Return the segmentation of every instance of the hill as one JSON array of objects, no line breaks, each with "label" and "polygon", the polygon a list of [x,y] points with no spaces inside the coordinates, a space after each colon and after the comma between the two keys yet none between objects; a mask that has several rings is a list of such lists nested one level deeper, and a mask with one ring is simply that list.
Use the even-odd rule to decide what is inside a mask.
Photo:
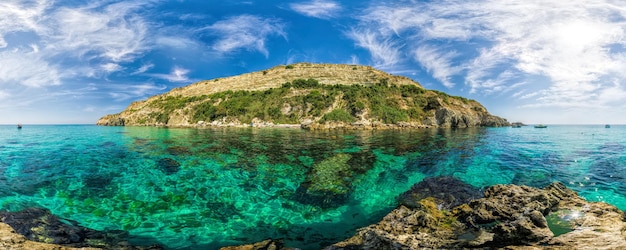
[{"label": "hill", "polygon": [[504,119],[490,114],[480,103],[461,97],[451,96],[438,91],[424,89],[420,84],[406,77],[396,76],[380,71],[368,66],[299,63],[231,77],[202,81],[133,103],[121,113],[102,117],[96,124],[100,125],[119,126],[270,126],[277,124],[297,124],[307,129],[330,128],[439,127],[505,126],[509,123]]}]

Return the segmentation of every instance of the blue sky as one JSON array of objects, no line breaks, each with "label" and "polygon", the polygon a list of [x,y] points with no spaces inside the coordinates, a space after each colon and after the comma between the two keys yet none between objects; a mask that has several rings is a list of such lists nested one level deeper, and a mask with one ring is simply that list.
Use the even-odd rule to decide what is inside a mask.
[{"label": "blue sky", "polygon": [[481,0],[475,1],[450,0],[428,1],[341,1],[337,0],[247,1],[180,0],[174,1],[142,0],[109,1],[61,0],[3,0],[0,4],[0,124],[31,123],[94,123],[102,115],[120,112],[132,102],[201,80],[230,76],[296,62],[341,63],[369,65],[388,72],[409,77],[419,82],[425,87],[478,100],[492,113],[514,121],[530,123],[626,124],[626,9],[622,0],[522,1]]}]

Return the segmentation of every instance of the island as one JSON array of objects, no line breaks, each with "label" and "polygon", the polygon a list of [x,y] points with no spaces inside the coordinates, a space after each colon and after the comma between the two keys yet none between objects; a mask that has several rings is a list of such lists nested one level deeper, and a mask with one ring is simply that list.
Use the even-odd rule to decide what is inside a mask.
[{"label": "island", "polygon": [[202,81],[133,103],[119,114],[106,115],[97,121],[97,125],[114,126],[165,126],[170,127],[249,126],[255,127],[282,126],[296,126],[306,129],[373,129],[400,128],[510,126],[509,122],[505,119],[491,114],[477,101],[434,90],[427,90],[418,83],[406,77],[393,75],[368,66],[337,64],[324,64],[298,63],[294,64],[277,66],[270,69],[229,77]]}]

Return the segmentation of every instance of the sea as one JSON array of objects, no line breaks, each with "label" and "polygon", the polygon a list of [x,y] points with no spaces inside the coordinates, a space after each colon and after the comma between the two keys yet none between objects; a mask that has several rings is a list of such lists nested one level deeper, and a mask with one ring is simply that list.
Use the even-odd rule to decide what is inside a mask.
[{"label": "sea", "polygon": [[96,230],[124,230],[130,235],[132,244],[146,245],[159,244],[168,249],[212,249],[261,241],[269,238],[283,239],[288,246],[304,249],[318,249],[350,237],[360,228],[376,222],[399,205],[398,197],[426,177],[450,176],[481,189],[498,184],[513,184],[543,187],[554,181],[561,182],[589,201],[602,201],[626,210],[626,125],[550,125],[546,128],[522,127],[353,131],[309,131],[290,128],[206,128],[107,127],[91,125],[26,125],[21,129],[0,125],[0,210],[17,211],[31,207],[45,208],[62,218]]}]

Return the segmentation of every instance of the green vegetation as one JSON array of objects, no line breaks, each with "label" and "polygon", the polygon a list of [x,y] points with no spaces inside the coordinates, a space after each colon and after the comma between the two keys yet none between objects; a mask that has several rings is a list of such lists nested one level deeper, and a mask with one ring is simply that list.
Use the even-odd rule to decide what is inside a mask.
[{"label": "green vegetation", "polygon": [[149,105],[160,110],[149,114],[145,122],[159,122],[167,124],[171,115],[175,112],[186,115],[190,118],[190,122],[223,120],[250,123],[256,118],[276,123],[289,124],[296,124],[305,119],[318,119],[321,123],[334,121],[339,122],[352,123],[358,120],[360,116],[365,115],[367,119],[376,120],[389,124],[396,124],[400,122],[422,121],[443,103],[449,104],[453,98],[465,103],[474,102],[464,98],[450,96],[442,92],[426,90],[415,85],[402,85],[390,84],[386,78],[375,84],[363,85],[358,84],[350,85],[330,85],[320,84],[316,79],[298,79],[291,82],[287,82],[278,88],[273,88],[261,91],[228,91],[207,95],[189,97],[175,96],[163,97]]},{"label": "green vegetation", "polygon": [[342,109],[335,109],[330,112],[324,115],[320,121],[322,122],[333,121],[343,122],[347,123],[351,123],[356,121],[356,118],[346,111]]}]

